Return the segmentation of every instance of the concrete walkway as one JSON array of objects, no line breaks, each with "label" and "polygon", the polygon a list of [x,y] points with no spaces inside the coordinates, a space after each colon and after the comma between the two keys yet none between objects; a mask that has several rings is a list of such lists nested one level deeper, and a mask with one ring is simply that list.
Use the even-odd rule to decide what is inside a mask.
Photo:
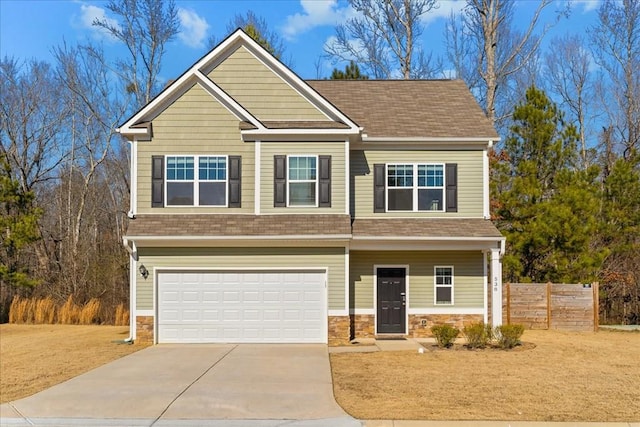
[{"label": "concrete walkway", "polygon": [[287,426],[318,426],[331,425],[350,427],[361,426],[360,422],[348,416],[334,401],[327,347],[323,345],[159,345],[145,349],[74,378],[30,397],[0,406],[0,425],[130,425],[135,426],[190,425],[234,426],[247,424],[266,427],[282,425],[286,420]]}]

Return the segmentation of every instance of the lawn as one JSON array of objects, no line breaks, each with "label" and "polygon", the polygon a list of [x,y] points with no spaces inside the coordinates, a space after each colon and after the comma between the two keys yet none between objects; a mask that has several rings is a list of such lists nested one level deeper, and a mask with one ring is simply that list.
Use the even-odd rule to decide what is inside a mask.
[{"label": "lawn", "polygon": [[351,415],[360,419],[482,420],[547,421],[640,421],[640,332],[619,332],[577,333],[554,331],[526,331],[522,339],[525,345],[512,351],[494,350],[469,350],[459,347],[449,350],[437,350],[431,347],[423,354],[414,351],[398,352],[352,353],[331,354],[335,399]]},{"label": "lawn", "polygon": [[26,397],[111,361],[144,348],[143,344],[127,345],[114,343],[113,341],[123,341],[128,335],[128,327],[60,325],[24,325],[0,324],[0,403],[6,402]]}]

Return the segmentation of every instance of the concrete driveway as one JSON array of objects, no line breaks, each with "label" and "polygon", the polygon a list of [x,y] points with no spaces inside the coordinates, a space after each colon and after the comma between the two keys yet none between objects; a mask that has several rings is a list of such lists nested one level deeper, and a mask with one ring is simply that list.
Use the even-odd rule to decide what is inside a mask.
[{"label": "concrete driveway", "polygon": [[327,347],[322,345],[159,345],[145,349],[84,374],[32,396],[0,406],[0,425],[134,425],[138,426],[181,425],[210,425],[221,426],[258,425],[263,427],[282,425],[285,419],[287,426],[360,426],[361,423],[348,416],[334,401]]}]

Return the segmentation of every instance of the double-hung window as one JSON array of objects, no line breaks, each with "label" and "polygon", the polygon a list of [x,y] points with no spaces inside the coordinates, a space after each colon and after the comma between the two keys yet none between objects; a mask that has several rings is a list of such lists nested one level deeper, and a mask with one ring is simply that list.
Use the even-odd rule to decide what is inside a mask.
[{"label": "double-hung window", "polygon": [[453,305],[454,300],[453,299],[454,278],[453,267],[449,266],[434,266],[434,282],[435,286],[434,295],[434,301],[435,305]]},{"label": "double-hung window", "polygon": [[387,211],[444,211],[444,164],[387,164]]},{"label": "double-hung window", "polygon": [[318,190],[317,173],[317,156],[312,156],[290,155],[288,158],[288,206],[317,206],[317,194]]},{"label": "double-hung window", "polygon": [[166,156],[166,206],[227,206],[227,156],[193,155],[195,156]]}]

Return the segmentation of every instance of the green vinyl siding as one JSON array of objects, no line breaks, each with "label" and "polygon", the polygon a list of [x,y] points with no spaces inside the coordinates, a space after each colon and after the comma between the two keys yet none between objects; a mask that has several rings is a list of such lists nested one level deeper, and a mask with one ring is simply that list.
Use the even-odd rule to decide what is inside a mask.
[{"label": "green vinyl siding", "polygon": [[137,209],[139,214],[150,213],[230,213],[230,208],[190,207],[177,207],[151,208],[151,155],[186,155],[191,154],[238,155],[242,156],[242,209],[232,209],[232,213],[252,213],[254,209],[255,166],[254,165],[255,151],[254,142],[242,142],[238,125],[238,119],[202,88],[199,84],[195,84],[152,121],[153,137],[151,141],[138,141],[138,156]]},{"label": "green vinyl siding", "polygon": [[[179,269],[194,269],[237,268],[241,269],[262,268],[276,268],[280,267],[289,269],[296,268],[304,269],[317,267],[328,268],[328,310],[345,310],[345,248],[336,248],[138,248],[139,258],[138,265],[143,264],[152,273],[155,267],[165,267]],[[153,310],[153,274],[146,279],[137,273],[136,304],[138,310]]]},{"label": "green vinyl siding", "polygon": [[413,309],[423,308],[442,307],[446,306],[434,304],[434,266],[454,266],[454,303],[452,307],[461,308],[482,308],[484,304],[483,254],[478,251],[350,251],[350,308],[361,309],[374,309],[374,266],[401,266],[408,265],[408,308]]},{"label": "green vinyl siding", "polygon": [[[291,213],[314,214],[330,213],[345,214],[346,193],[345,184],[345,142],[289,142],[285,143],[271,142],[261,142],[261,183],[260,187],[261,207],[261,213],[265,214],[282,213]],[[332,164],[331,171],[331,208],[307,207],[274,207],[274,155],[330,155]]]},{"label": "green vinyl siding", "polygon": [[328,121],[330,120],[305,98],[254,56],[245,47],[240,47],[230,55],[212,71],[207,76],[252,114],[260,120],[311,120]]},{"label": "green vinyl siding", "polygon": [[[408,151],[399,150],[395,151],[353,150],[350,154],[351,175],[353,175],[351,193],[351,212],[356,218],[375,217],[385,217],[483,217],[483,207],[483,150],[455,151],[418,151],[414,150]],[[374,213],[373,206],[373,174],[374,164],[403,163],[457,163],[458,167],[458,212],[396,212]]]}]

